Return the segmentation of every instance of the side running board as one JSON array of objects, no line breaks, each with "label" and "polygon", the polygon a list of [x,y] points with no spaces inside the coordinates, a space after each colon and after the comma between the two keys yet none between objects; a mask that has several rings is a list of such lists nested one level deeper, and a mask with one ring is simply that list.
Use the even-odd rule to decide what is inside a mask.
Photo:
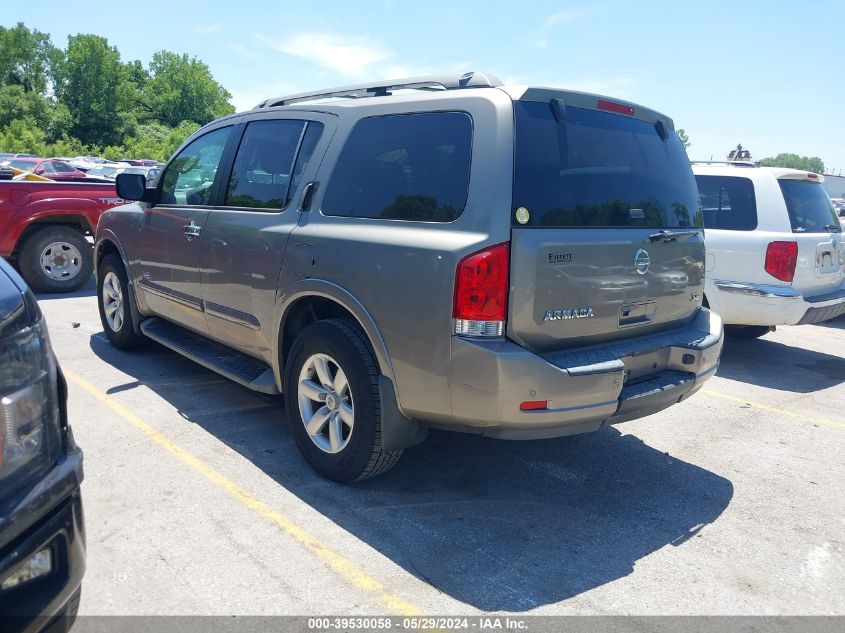
[{"label": "side running board", "polygon": [[252,390],[271,395],[279,394],[272,369],[264,362],[225,346],[161,318],[150,318],[141,322],[140,327],[143,334],[176,352]]}]

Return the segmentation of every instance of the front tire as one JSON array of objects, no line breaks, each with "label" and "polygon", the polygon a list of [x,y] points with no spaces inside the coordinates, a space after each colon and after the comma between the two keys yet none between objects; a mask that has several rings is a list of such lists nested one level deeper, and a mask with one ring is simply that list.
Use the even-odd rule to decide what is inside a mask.
[{"label": "front tire", "polygon": [[129,303],[128,280],[122,261],[117,255],[111,253],[104,256],[98,268],[97,281],[97,290],[99,314],[105,335],[113,346],[119,349],[131,349],[137,347],[144,338],[135,331],[132,313]]},{"label": "front tire", "polygon": [[26,238],[19,251],[18,266],[22,275],[31,287],[37,291],[55,293],[76,291],[86,283],[93,271],[93,257],[92,248],[79,229],[70,226],[54,225],[39,229]]},{"label": "front tire", "polygon": [[379,371],[365,338],[355,322],[347,319],[332,319],[315,322],[301,331],[293,343],[285,367],[285,397],[288,420],[297,445],[308,463],[323,476],[340,484],[358,481],[387,472],[399,459],[403,451],[388,451],[382,448]]}]

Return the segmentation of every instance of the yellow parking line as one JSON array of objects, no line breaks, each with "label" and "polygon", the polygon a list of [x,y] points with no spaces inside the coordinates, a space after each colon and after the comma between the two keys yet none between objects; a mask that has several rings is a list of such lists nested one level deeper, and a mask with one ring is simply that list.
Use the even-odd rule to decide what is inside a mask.
[{"label": "yellow parking line", "polygon": [[388,593],[381,583],[369,576],[351,561],[333,551],[314,536],[274,509],[159,432],[124,406],[73,372],[64,368],[64,373],[69,380],[103,403],[158,445],[170,453],[186,465],[222,489],[234,499],[279,528],[345,579],[360,589],[375,594],[393,614],[406,616],[419,616],[424,613],[415,606],[398,596]]},{"label": "yellow parking line", "polygon": [[822,417],[814,416],[803,413],[782,409],[742,398],[725,394],[705,388],[700,391],[710,396],[732,402],[743,404],[752,407],[784,416],[805,420],[838,428],[845,428],[845,422]]}]

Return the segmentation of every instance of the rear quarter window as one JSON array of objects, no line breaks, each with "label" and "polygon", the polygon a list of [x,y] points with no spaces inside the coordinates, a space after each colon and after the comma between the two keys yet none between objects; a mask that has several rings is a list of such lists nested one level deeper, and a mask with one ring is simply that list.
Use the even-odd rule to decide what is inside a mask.
[{"label": "rear quarter window", "polygon": [[711,176],[697,175],[696,180],[698,187],[702,213],[705,228],[712,229],[751,231],[757,229],[758,219],[753,182],[749,178],[725,176]]},{"label": "rear quarter window", "polygon": [[472,119],[464,112],[417,113],[365,118],[356,124],[341,152],[326,191],[321,210],[324,215],[351,217],[433,222],[452,222],[460,216],[466,204],[468,192],[472,145]]}]

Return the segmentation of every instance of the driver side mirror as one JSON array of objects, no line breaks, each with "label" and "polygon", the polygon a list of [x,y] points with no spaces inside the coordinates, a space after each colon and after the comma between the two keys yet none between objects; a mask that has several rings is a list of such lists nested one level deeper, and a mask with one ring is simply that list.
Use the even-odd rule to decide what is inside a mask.
[{"label": "driver side mirror", "polygon": [[125,200],[129,200],[147,202],[151,202],[155,190],[146,188],[146,180],[145,176],[141,174],[121,173],[116,177],[116,187],[118,196]]}]

